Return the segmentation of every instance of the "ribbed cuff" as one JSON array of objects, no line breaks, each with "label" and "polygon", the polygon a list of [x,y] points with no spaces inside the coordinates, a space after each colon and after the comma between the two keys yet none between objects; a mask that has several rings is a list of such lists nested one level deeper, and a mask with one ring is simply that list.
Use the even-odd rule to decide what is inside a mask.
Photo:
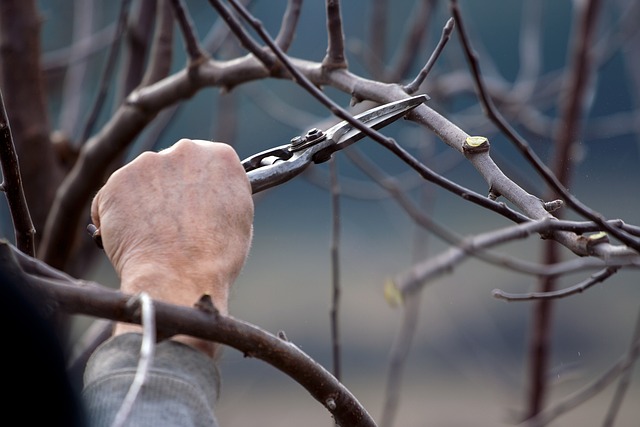
[{"label": "ribbed cuff", "polygon": [[[218,395],[219,376],[213,359],[186,345],[172,341],[163,341],[156,346],[153,362],[145,382],[134,404],[131,415],[126,425],[138,426],[177,425],[185,426],[216,425],[213,408]],[[85,369],[83,396],[91,426],[107,426],[111,424],[127,393],[136,373],[142,336],[136,333],[117,335],[101,345],[90,358]]]}]

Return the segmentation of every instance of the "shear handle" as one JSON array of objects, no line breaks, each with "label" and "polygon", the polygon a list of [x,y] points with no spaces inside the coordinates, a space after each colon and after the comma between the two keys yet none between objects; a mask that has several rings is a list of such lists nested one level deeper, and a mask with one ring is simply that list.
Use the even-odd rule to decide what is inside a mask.
[{"label": "shear handle", "polygon": [[288,144],[268,149],[251,156],[241,161],[246,173],[254,170],[273,164],[276,159],[287,160],[292,157],[292,152],[289,150],[290,144]]},{"label": "shear handle", "polygon": [[271,155],[260,156],[260,162],[258,167],[247,171],[247,176],[251,184],[252,192],[254,194],[277,185],[281,184],[290,180],[304,171],[313,161],[312,155],[316,151],[306,150],[296,152],[292,152],[287,150],[289,157],[283,157]]}]

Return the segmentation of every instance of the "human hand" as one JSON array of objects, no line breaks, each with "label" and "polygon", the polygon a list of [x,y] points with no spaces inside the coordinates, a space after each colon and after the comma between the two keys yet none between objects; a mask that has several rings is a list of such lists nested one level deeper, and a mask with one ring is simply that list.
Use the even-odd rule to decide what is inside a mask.
[{"label": "human hand", "polygon": [[[132,294],[147,292],[152,298],[179,305],[191,306],[204,294],[210,294],[215,306],[222,314],[226,314],[230,286],[239,274],[248,253],[252,235],[253,207],[250,183],[235,151],[229,145],[205,141],[182,139],[171,147],[158,153],[145,152],[130,163],[113,173],[92,202],[92,221],[98,227],[105,251],[121,280],[121,291]],[[188,337],[177,338],[208,353],[213,352],[212,344]],[[115,334],[139,330],[135,325],[118,324]]]}]

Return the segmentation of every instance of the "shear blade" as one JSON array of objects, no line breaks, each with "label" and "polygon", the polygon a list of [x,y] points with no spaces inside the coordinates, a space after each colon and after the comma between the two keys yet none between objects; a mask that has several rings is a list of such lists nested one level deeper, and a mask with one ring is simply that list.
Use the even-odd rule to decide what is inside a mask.
[{"label": "shear blade", "polygon": [[[363,132],[346,121],[339,123],[322,133],[322,138],[294,151],[291,144],[273,148],[254,155],[246,159],[242,162],[252,187],[252,193],[256,193],[288,181],[301,173],[312,163],[320,163],[326,161],[336,152],[356,142],[366,136]],[[374,129],[381,128],[405,115],[411,110],[429,99],[427,95],[421,95],[377,106],[354,117],[368,127]]]},{"label": "shear blade", "polygon": [[[425,102],[430,98],[426,95],[420,95],[409,98],[378,106],[353,117],[368,127],[377,130],[397,120],[419,105]],[[314,157],[314,163],[321,163],[328,160],[334,152],[341,150],[351,145],[366,136],[364,132],[354,126],[347,121],[343,121],[326,131],[327,138],[333,141],[334,143],[319,151]]]}]

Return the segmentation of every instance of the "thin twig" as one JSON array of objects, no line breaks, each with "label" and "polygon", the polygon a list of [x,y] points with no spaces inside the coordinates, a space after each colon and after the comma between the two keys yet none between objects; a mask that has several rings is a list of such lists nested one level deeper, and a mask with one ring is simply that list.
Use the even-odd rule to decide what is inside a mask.
[{"label": "thin twig", "polygon": [[344,36],[340,4],[340,0],[326,0],[326,10],[327,24],[328,44],[327,51],[322,63],[323,68],[330,71],[337,69],[347,69],[347,64],[344,47]]},{"label": "thin twig", "polygon": [[385,73],[385,67],[384,63],[386,56],[387,23],[389,15],[389,0],[378,0],[371,3],[371,17],[369,25],[369,39],[368,48],[365,54],[365,59],[370,72],[375,79],[382,79]]},{"label": "thin twig", "polygon": [[[227,24],[224,19],[220,18],[213,24],[203,40],[202,44],[206,51],[210,54],[217,52],[227,41],[228,37],[231,33],[230,28]],[[253,0],[242,0],[243,4],[250,4]]]},{"label": "thin twig", "polygon": [[31,256],[35,256],[35,229],[29,211],[24,192],[19,164],[9,122],[2,95],[0,91],[0,163],[2,167],[2,174],[3,178],[0,188],[5,194],[8,204],[14,228],[16,246],[24,253]]},{"label": "thin twig", "polygon": [[174,24],[173,10],[168,0],[162,0],[158,2],[156,13],[156,23],[150,53],[149,63],[141,82],[142,87],[150,85],[166,77],[170,73],[173,50],[172,44],[173,38],[173,22]]},{"label": "thin twig", "polygon": [[[416,334],[419,317],[419,313],[422,296],[418,293],[406,301],[404,307],[401,326],[395,337],[390,352],[386,378],[385,397],[381,417],[380,427],[392,427],[396,418],[400,402],[402,385],[404,378],[405,367],[407,364],[412,344]],[[422,228],[420,224],[416,223],[417,227],[414,233],[412,256],[412,262],[414,263],[428,256],[428,248],[429,234]],[[436,192],[434,186],[424,185],[419,189],[420,195],[419,205],[415,206],[422,216],[429,217],[433,210]],[[433,145],[421,141],[421,157],[425,160],[433,160]]]},{"label": "thin twig", "polygon": [[[266,51],[255,41],[253,39],[250,34],[245,31],[241,24],[231,12],[232,11],[219,0],[209,0],[210,4],[217,10],[221,18],[224,20],[235,35],[243,47],[253,54],[269,71],[275,66],[275,61],[271,55]],[[237,9],[240,5],[244,10],[244,6],[235,1],[230,3]]]},{"label": "thin twig", "polygon": [[537,78],[540,72],[541,60],[541,44],[542,38],[540,33],[543,27],[542,17],[543,5],[539,0],[528,0],[523,2],[521,24],[521,29],[519,35],[519,69],[514,85],[514,90],[522,101],[521,104],[525,104],[525,101],[530,99],[536,87]]},{"label": "thin twig", "polygon": [[411,13],[411,24],[409,24],[407,33],[392,60],[391,71],[387,72],[385,78],[388,81],[399,81],[405,78],[418,58],[417,52],[422,51],[422,46],[426,37],[429,33],[430,27],[429,19],[435,15],[433,12],[436,2],[435,0],[417,0],[415,5]]},{"label": "thin twig", "polygon": [[85,61],[90,57],[99,53],[106,47],[112,43],[117,24],[116,22],[112,22],[94,33],[82,39],[75,40],[68,46],[63,47],[59,49],[48,51],[43,53],[42,62],[42,68],[45,73],[50,74],[62,71],[73,64],[78,62]]},{"label": "thin twig", "polygon": [[619,269],[619,267],[608,267],[592,275],[587,279],[579,283],[567,288],[548,292],[534,292],[521,294],[508,293],[496,288],[492,293],[495,298],[510,301],[526,301],[544,299],[555,299],[564,298],[576,294],[581,293],[593,286],[604,281],[616,273]]},{"label": "thin twig", "polygon": [[[603,427],[613,427],[616,417],[619,412],[626,393],[630,384],[633,370],[640,355],[640,348],[631,345],[628,351],[626,360],[629,362],[622,369],[620,376],[619,382],[607,412],[605,419],[603,423]],[[640,341],[640,310],[637,315],[637,318],[631,342]]]},{"label": "thin twig", "polygon": [[[81,115],[81,106],[86,92],[82,89],[88,66],[88,61],[76,61],[70,62],[65,73],[59,123],[59,128],[71,141],[75,140]],[[77,51],[86,48],[80,44],[80,40],[85,40],[90,37],[93,30],[95,2],[91,1],[73,2],[73,37],[70,49],[69,56],[73,57],[78,55]]]},{"label": "thin twig", "polygon": [[106,63],[101,76],[98,92],[88,115],[79,139],[82,143],[86,142],[91,134],[106,99],[108,92],[109,83],[112,77],[117,60],[121,44],[122,37],[126,29],[126,25],[130,8],[131,0],[122,0],[119,12],[117,28],[114,35],[108,54]]},{"label": "thin twig", "polygon": [[284,13],[279,32],[275,39],[276,44],[284,51],[288,51],[294,39],[301,11],[302,0],[289,0],[288,3],[287,8]]},{"label": "thin twig", "polygon": [[419,317],[420,295],[415,295],[405,301],[402,322],[400,329],[391,348],[389,365],[386,377],[385,395],[386,397],[381,416],[380,427],[392,427],[398,409],[400,397],[400,388],[402,381],[404,368],[406,363],[415,334]]},{"label": "thin twig", "polygon": [[189,57],[189,62],[194,63],[199,62],[205,56],[203,51],[200,47],[193,22],[184,4],[183,0],[171,0],[171,4],[177,21],[182,34],[185,47]]},{"label": "thin twig", "polygon": [[455,20],[451,17],[443,28],[440,40],[427,62],[416,77],[412,82],[404,86],[404,90],[409,94],[414,94],[420,87],[428,75],[449,40],[455,25]]},{"label": "thin twig", "polygon": [[541,412],[534,418],[522,421],[528,426],[536,427],[549,424],[552,420],[582,404],[602,391],[634,364],[640,356],[640,327],[636,326],[629,348],[628,352],[624,355],[612,366],[599,377],[579,390],[559,401],[550,407]]},{"label": "thin twig", "polygon": [[332,223],[331,251],[332,285],[332,300],[330,312],[333,365],[333,374],[339,380],[341,380],[341,351],[340,328],[340,307],[341,297],[340,268],[340,230],[341,226],[340,217],[341,213],[340,208],[340,188],[338,178],[337,158],[333,157],[330,161],[331,189]]},{"label": "thin twig", "polygon": [[142,0],[133,4],[127,20],[127,27],[123,53],[120,62],[119,75],[115,85],[115,95],[112,102],[114,112],[118,107],[134,89],[140,85],[143,78],[151,44],[152,37],[154,37],[154,26],[159,25],[157,10],[165,5],[165,1],[153,0]]}]

